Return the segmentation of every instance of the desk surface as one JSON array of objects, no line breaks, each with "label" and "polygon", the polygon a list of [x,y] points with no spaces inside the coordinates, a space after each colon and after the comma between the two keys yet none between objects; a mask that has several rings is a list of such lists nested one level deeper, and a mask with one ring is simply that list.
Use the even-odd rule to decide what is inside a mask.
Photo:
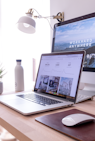
[{"label": "desk surface", "polygon": [[50,114],[58,112],[60,112],[68,110],[75,108],[81,110],[95,115],[95,99],[94,97],[93,101],[89,100],[78,104],[75,104],[75,106],[52,111],[42,113],[29,116],[24,116],[17,112],[0,103],[0,125],[10,132],[12,134],[18,139],[21,141],[53,141],[74,141],[74,139],[69,137],[54,130],[36,121],[35,122],[35,118],[41,116]]}]

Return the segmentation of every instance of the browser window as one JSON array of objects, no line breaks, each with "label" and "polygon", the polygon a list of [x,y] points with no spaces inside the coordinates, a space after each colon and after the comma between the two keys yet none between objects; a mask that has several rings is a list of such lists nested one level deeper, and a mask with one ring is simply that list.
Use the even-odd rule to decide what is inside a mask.
[{"label": "browser window", "polygon": [[38,73],[38,75],[35,88],[41,90],[50,94],[53,94],[63,96],[63,97],[67,95],[68,96],[75,97],[76,91],[79,75],[80,70],[81,66],[82,58],[82,54],[76,54],[74,55],[58,55],[46,56],[42,56]]}]

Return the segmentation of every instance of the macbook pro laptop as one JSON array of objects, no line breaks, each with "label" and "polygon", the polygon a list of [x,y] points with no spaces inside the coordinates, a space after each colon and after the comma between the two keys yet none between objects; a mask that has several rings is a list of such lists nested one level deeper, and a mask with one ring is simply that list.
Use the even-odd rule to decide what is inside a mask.
[{"label": "macbook pro laptop", "polygon": [[41,57],[39,67],[35,84],[34,88],[34,92],[25,93],[23,92],[18,93],[9,95],[4,95],[0,96],[0,102],[13,109],[19,112],[24,115],[28,115],[42,112],[56,109],[64,107],[71,106],[76,102],[77,95],[79,84],[81,74],[83,63],[84,58],[85,54],[85,51],[76,51],[72,52],[66,52],[54,53],[42,54]]}]

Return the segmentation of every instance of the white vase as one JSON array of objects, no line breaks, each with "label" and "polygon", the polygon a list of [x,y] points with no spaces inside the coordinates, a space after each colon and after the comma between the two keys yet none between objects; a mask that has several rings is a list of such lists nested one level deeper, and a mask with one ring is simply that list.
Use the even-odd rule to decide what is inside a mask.
[{"label": "white vase", "polygon": [[0,94],[2,94],[3,90],[3,83],[4,82],[0,81]]}]

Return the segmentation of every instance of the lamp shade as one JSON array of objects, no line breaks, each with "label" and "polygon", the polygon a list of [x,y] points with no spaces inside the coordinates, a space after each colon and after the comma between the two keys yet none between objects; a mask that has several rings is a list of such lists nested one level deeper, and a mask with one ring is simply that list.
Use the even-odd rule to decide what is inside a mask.
[{"label": "lamp shade", "polygon": [[24,16],[20,18],[17,23],[18,25],[18,29],[23,32],[30,34],[31,34],[35,33],[35,29],[36,25],[35,21],[31,18],[33,17],[28,16]]}]

